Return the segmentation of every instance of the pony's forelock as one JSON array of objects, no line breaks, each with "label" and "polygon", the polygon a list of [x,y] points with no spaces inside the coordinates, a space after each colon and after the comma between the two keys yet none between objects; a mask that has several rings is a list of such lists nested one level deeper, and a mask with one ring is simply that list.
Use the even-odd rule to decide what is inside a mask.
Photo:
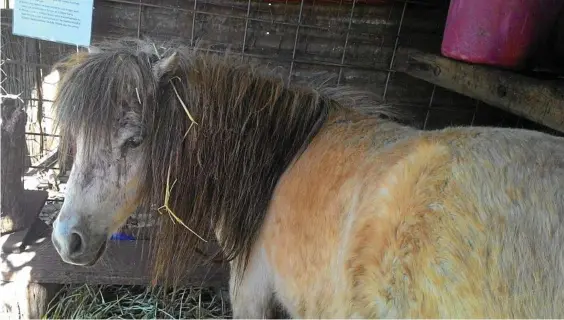
[{"label": "pony's forelock", "polygon": [[[76,143],[75,139],[80,132],[85,139],[84,144],[85,156],[89,157],[97,146],[102,142],[108,143],[115,128],[116,122],[124,108],[136,108],[135,112],[145,115],[144,107],[155,105],[155,96],[157,88],[157,84],[150,71],[150,64],[151,54],[145,51],[147,49],[137,50],[119,43],[113,49],[96,54],[86,55],[82,53],[78,54],[75,59],[69,59],[57,65],[61,75],[54,104],[56,124],[61,134],[60,149],[61,161],[63,166],[70,147]],[[137,96],[139,100],[139,105],[120,105],[120,103],[135,99]]]}]

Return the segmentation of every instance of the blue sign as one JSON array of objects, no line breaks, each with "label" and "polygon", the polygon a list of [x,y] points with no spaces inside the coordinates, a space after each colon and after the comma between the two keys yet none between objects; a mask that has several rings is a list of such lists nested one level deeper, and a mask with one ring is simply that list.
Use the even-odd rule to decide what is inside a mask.
[{"label": "blue sign", "polygon": [[91,41],[91,36],[93,5],[93,0],[16,0],[14,4],[13,16],[13,34],[23,36],[45,40],[81,46],[89,46]]}]

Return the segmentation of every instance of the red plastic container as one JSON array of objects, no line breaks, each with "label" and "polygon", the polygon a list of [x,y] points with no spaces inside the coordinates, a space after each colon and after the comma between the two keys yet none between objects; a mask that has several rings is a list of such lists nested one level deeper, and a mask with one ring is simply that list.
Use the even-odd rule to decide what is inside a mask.
[{"label": "red plastic container", "polygon": [[472,63],[494,65],[509,68],[520,68],[526,60],[533,52],[537,43],[547,35],[553,25],[564,2],[563,0],[451,0],[442,43],[441,51],[444,56]]}]

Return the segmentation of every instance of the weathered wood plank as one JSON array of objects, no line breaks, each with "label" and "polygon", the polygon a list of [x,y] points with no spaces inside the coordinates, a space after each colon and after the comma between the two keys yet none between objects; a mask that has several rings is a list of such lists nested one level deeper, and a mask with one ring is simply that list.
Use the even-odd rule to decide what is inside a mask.
[{"label": "weathered wood plank", "polygon": [[1,140],[0,145],[1,153],[0,158],[1,166],[0,179],[2,187],[0,197],[1,209],[0,232],[5,233],[21,230],[29,226],[32,221],[27,221],[22,203],[24,186],[23,187],[22,177],[24,172],[25,146],[25,126],[27,119],[22,103],[16,99],[3,98],[1,104]]},{"label": "weathered wood plank", "polygon": [[559,131],[564,133],[564,82],[551,80],[541,80],[528,77],[515,73],[486,66],[470,64],[450,59],[437,55],[426,53],[411,49],[403,49],[398,51],[397,70],[439,86],[479,100]]},{"label": "weathered wood plank", "polygon": [[53,167],[57,163],[59,155],[58,148],[58,146],[56,149],[49,152],[44,156],[41,158],[34,164],[35,168],[31,168],[27,170],[26,175],[32,175],[36,174],[40,172],[43,172]]},{"label": "weathered wood plank", "polygon": [[[2,276],[1,280],[10,282],[23,281],[38,283],[75,283],[133,285],[149,285],[151,281],[148,267],[150,262],[150,248],[149,241],[112,241],[108,244],[107,251],[99,262],[91,267],[75,266],[62,262],[51,242],[49,234],[33,243],[22,253],[1,253],[1,260],[0,271]],[[223,286],[227,283],[227,267],[219,264],[211,266],[202,266],[180,279],[180,285]],[[5,241],[9,241],[10,234],[1,237],[0,247]]]},{"label": "weathered wood plank", "polygon": [[2,302],[0,305],[0,319],[39,319],[43,317],[47,311],[49,303],[63,286],[62,284],[48,284],[20,282],[0,282],[0,297],[2,297]]},{"label": "weathered wood plank", "polygon": [[[22,211],[21,216],[17,219],[18,225],[24,227],[2,233],[13,233],[12,235],[13,241],[3,242],[1,247],[3,251],[1,252],[14,252],[25,248],[26,239],[31,239],[34,237],[33,233],[37,233],[43,231],[40,229],[46,229],[41,225],[42,221],[38,217],[48,197],[48,192],[41,190],[24,190],[21,197],[21,201]],[[3,217],[3,221],[12,223],[10,217]],[[43,225],[47,227],[44,222]]]},{"label": "weathered wood plank", "polygon": [[23,230],[10,234],[6,241],[3,242],[1,248],[3,253],[7,254],[12,253],[19,253],[25,251],[28,246],[29,245],[38,240],[47,236],[51,231],[51,227],[38,217],[37,217],[35,221],[31,225],[31,226]]}]

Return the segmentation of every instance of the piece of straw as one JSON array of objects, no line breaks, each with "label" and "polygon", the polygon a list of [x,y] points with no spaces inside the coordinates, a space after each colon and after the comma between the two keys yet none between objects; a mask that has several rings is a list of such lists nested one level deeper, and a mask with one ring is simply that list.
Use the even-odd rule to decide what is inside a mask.
[{"label": "piece of straw", "polygon": [[142,104],[139,92],[137,86],[135,89],[138,101],[140,105]]},{"label": "piece of straw", "polygon": [[179,218],[175,215],[173,211],[170,207],[169,204],[171,192],[173,187],[177,180],[176,179],[173,183],[171,187],[170,182],[170,180],[171,166],[169,165],[167,176],[167,184],[165,192],[165,201],[164,205],[159,208],[158,207],[158,212],[162,214],[161,210],[163,210],[163,209],[168,213],[170,217],[174,218],[173,222],[175,220],[203,241],[207,243],[207,241],[190,228]]}]

